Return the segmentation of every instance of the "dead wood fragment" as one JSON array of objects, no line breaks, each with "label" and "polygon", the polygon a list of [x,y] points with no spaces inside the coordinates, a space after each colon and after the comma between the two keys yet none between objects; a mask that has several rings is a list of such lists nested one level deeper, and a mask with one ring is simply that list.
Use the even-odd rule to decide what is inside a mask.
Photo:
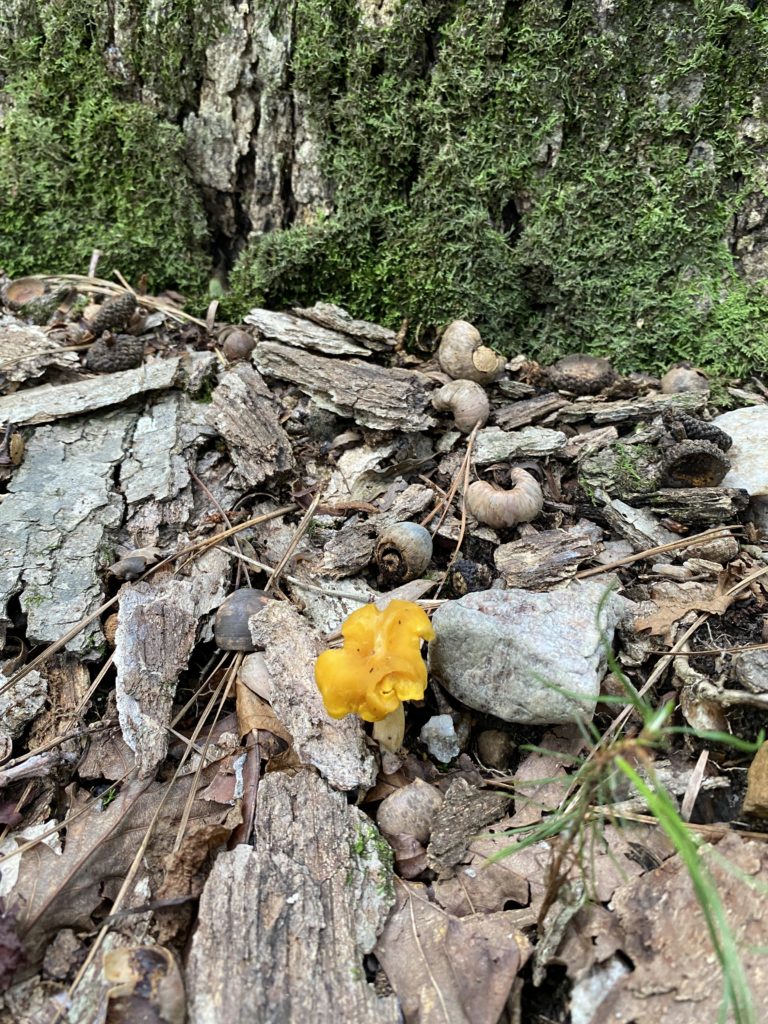
[{"label": "dead wood fragment", "polygon": [[627,502],[633,505],[652,509],[659,515],[672,518],[685,525],[714,525],[724,522],[732,522],[749,504],[749,494],[744,490],[732,488],[713,487],[711,488],[666,488],[647,494],[631,494],[627,496]]},{"label": "dead wood fragment", "polygon": [[562,396],[555,393],[549,393],[497,407],[492,415],[493,422],[499,427],[505,430],[514,430],[532,423],[570,404],[568,400]]},{"label": "dead wood fragment", "polygon": [[80,365],[77,354],[53,343],[46,333],[40,327],[19,323],[15,318],[0,315],[0,377],[13,382],[20,383],[43,374],[48,367],[77,370]]},{"label": "dead wood fragment", "polygon": [[494,554],[494,560],[497,568],[508,586],[545,590],[573,576],[582,562],[595,557],[602,546],[600,542],[601,531],[595,525],[583,522],[569,529],[557,529],[529,535],[516,541],[498,546]]},{"label": "dead wood fragment", "polygon": [[140,778],[151,774],[167,754],[168,732],[177,680],[186,666],[195,642],[198,620],[218,604],[224,596],[226,555],[214,550],[201,557],[200,561],[211,560],[218,570],[216,574],[192,571],[191,579],[164,578],[126,585],[121,589],[114,657],[117,672],[116,685],[117,706],[123,737],[136,755],[136,765]]},{"label": "dead wood fragment", "polygon": [[504,813],[510,802],[510,797],[503,793],[480,790],[472,786],[464,778],[457,778],[448,787],[444,800],[434,819],[427,855],[428,866],[447,878],[464,856],[472,839],[489,824],[499,819]]},{"label": "dead wood fragment", "polygon": [[295,384],[321,407],[373,429],[382,430],[420,431],[433,427],[436,421],[428,412],[431,381],[421,373],[403,369],[388,369],[354,360],[343,361],[314,355],[271,342],[261,342],[255,348],[255,360],[260,372]]},{"label": "dead wood fragment", "polygon": [[362,957],[372,949],[392,902],[390,858],[373,822],[309,770],[293,775],[270,773],[260,784],[254,829],[255,849],[242,845],[218,857],[201,897],[199,919],[186,972],[190,1024],[224,1024],[241,1019],[273,1024],[297,1021],[328,1024],[344,1021],[366,1024],[397,1024],[400,1016],[395,998],[379,998],[364,978]]},{"label": "dead wood fragment", "polygon": [[334,304],[318,302],[309,308],[294,308],[292,313],[322,326],[359,339],[365,346],[373,351],[388,351],[394,346],[397,339],[396,332],[371,322],[354,319],[345,309]]},{"label": "dead wood fragment", "polygon": [[208,415],[209,422],[228,443],[230,455],[243,481],[249,486],[255,486],[273,475],[293,468],[294,462],[290,439],[281,426],[273,397],[259,373],[246,363],[232,369],[224,375],[214,392]]},{"label": "dead wood fragment", "polygon": [[306,311],[297,311],[301,316],[255,308],[244,317],[244,322],[255,326],[264,337],[276,342],[302,350],[311,349],[329,356],[357,355],[366,357],[370,355],[370,351],[365,345],[354,342],[347,333],[313,322],[303,316]]},{"label": "dead wood fragment", "polygon": [[264,659],[273,682],[272,705],[278,717],[293,738],[295,749],[304,762],[315,766],[333,787],[345,790],[358,788],[369,789],[375,783],[377,768],[372,755],[367,748],[361,720],[352,714],[336,721],[327,715],[314,676],[314,665],[321,648],[319,638],[294,608],[289,604],[274,601],[250,619],[251,634],[256,645],[264,648]]},{"label": "dead wood fragment", "polygon": [[645,396],[635,397],[630,400],[606,401],[576,401],[558,411],[558,418],[565,423],[574,423],[589,420],[598,426],[616,423],[627,426],[651,419],[662,414],[665,409],[673,408],[679,411],[694,413],[704,408],[707,402],[707,395],[701,392],[691,392],[681,394],[669,395],[653,394]]}]

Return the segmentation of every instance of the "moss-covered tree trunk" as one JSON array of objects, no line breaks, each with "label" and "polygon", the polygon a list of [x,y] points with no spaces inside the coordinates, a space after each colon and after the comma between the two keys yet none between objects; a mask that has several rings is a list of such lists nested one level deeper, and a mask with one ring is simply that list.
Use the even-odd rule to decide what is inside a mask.
[{"label": "moss-covered tree trunk", "polygon": [[231,271],[230,313],[256,302],[278,305],[328,298],[385,323],[434,323],[459,314],[474,319],[492,341],[546,358],[576,348],[610,353],[624,366],[654,366],[678,356],[737,371],[768,362],[768,112],[768,19],[762,3],[670,0],[244,0],[233,2],[138,0],[0,0],[0,262],[11,272],[84,269],[94,246],[106,252],[102,267],[203,293],[206,274]]}]

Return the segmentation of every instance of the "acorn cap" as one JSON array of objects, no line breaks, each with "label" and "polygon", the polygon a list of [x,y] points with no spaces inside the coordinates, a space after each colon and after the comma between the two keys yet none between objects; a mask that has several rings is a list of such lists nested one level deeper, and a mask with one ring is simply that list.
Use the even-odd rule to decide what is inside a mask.
[{"label": "acorn cap", "polygon": [[615,373],[608,359],[584,354],[574,354],[561,359],[548,370],[549,379],[557,389],[571,392],[578,395],[589,395],[596,394],[616,379]]}]

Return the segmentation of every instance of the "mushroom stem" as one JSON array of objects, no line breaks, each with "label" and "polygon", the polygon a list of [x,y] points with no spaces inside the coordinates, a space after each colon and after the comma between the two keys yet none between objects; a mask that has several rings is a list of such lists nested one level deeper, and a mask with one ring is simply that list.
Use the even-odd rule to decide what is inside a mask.
[{"label": "mushroom stem", "polygon": [[382,719],[373,723],[372,735],[382,748],[394,754],[398,752],[404,742],[405,722],[404,704],[400,703],[397,708]]}]

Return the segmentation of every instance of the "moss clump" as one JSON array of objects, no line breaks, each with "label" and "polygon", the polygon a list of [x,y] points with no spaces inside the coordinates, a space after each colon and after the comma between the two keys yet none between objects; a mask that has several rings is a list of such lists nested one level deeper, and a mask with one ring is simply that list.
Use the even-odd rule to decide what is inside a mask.
[{"label": "moss clump", "polygon": [[556,0],[451,0],[405,0],[378,8],[365,0],[298,0],[294,70],[297,89],[306,96],[336,195],[334,215],[254,240],[235,267],[230,307],[234,313],[256,301],[278,306],[324,298],[344,304],[354,313],[396,326],[403,316],[432,324],[461,315],[476,322],[488,339],[510,350],[521,347],[546,359],[579,350],[611,355],[620,367],[660,367],[683,356],[735,373],[768,362],[765,294],[737,279],[725,235],[744,194],[758,187],[756,160],[739,130],[768,67],[768,17],[762,8],[713,0],[597,5]]},{"label": "moss clump", "polygon": [[[207,230],[201,201],[191,184],[184,164],[182,132],[130,93],[122,61],[110,39],[105,10],[82,0],[66,4],[49,0],[26,14],[22,36],[0,38],[0,72],[4,77],[4,106],[0,145],[0,262],[11,275],[35,272],[85,272],[93,248],[104,251],[99,271],[106,276],[115,268],[133,280],[145,272],[151,289],[172,284],[191,291],[200,291],[205,279]],[[157,86],[174,79],[173,47],[168,46],[165,59],[153,68]],[[178,73],[170,101],[180,101],[186,78]],[[174,5],[176,19],[190,4]],[[140,19],[146,3],[136,5],[135,16]],[[181,66],[183,53],[175,61]]]}]

